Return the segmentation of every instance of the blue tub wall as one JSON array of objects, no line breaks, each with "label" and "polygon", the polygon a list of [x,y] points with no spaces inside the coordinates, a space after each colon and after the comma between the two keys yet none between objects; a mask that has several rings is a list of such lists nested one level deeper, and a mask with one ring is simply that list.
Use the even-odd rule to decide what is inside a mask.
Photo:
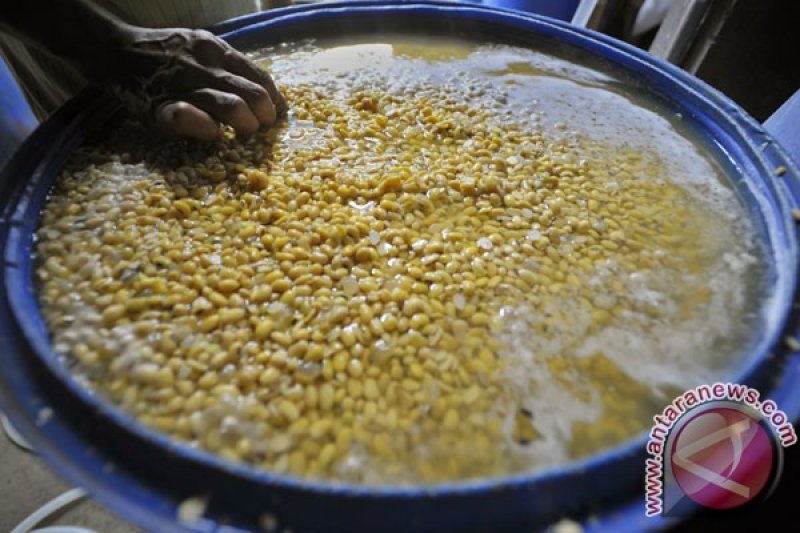
[{"label": "blue tub wall", "polygon": [[0,168],[7,161],[15,150],[38,124],[38,123],[16,82],[4,59],[0,58],[0,115],[2,119],[0,123]]},{"label": "blue tub wall", "polygon": [[[53,353],[33,298],[30,262],[33,229],[40,205],[66,154],[113,114],[114,104],[91,93],[83,93],[35,131],[0,177],[0,247],[3,251],[0,302],[0,404],[25,436],[38,448],[46,461],[66,479],[87,489],[111,509],[147,529],[157,531],[215,531],[222,522],[244,529],[256,528],[262,512],[274,513],[281,527],[299,531],[516,531],[542,526],[564,516],[596,516],[589,529],[625,530],[665,526],[665,521],[644,520],[640,487],[644,469],[643,440],[637,439],[617,449],[568,466],[537,474],[426,488],[375,489],[339,486],[255,471],[176,442],[136,424],[127,415],[93,397],[76,383]],[[784,308],[790,305],[795,291],[797,232],[788,210],[798,205],[798,173],[778,144],[730,101],[679,70],[603,36],[554,22],[507,12],[450,3],[388,5],[363,1],[340,5],[304,6],[239,18],[216,27],[239,45],[262,40],[266,36],[300,30],[304,25],[327,24],[357,16],[384,18],[406,13],[415,17],[466,17],[484,26],[499,24],[506,28],[550,35],[607,58],[657,88],[670,89],[669,99],[705,130],[719,150],[755,182],[753,188],[769,200],[761,206],[772,219],[773,247],[784,250],[779,266],[784,270]],[[770,393],[793,418],[800,414],[800,391],[795,390],[800,368],[797,358],[774,349],[786,316],[784,312],[742,375],[763,380]],[[211,494],[207,519],[190,527],[174,523],[177,505],[186,497]],[[777,166],[786,166],[786,174],[779,180],[771,173]],[[42,422],[42,408],[53,408],[54,417]]]}]

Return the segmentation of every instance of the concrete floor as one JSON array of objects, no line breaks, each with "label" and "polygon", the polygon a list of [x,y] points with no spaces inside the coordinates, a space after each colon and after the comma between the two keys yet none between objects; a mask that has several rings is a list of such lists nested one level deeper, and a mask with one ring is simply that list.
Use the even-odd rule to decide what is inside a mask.
[{"label": "concrete floor", "polygon": [[[71,488],[53,473],[35,454],[23,450],[9,441],[4,432],[0,429],[0,532],[10,531],[21,521],[46,502]],[[42,523],[37,527],[56,525],[78,526],[91,529],[99,533],[136,533],[140,530],[125,522],[89,499],[79,501],[50,520]]]}]

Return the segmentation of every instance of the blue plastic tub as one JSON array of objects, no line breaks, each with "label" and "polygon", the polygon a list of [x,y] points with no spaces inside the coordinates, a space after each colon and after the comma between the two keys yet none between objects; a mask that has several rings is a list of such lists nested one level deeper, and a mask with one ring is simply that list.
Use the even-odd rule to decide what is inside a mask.
[{"label": "blue plastic tub", "polygon": [[[186,498],[205,495],[210,499],[205,519],[191,528],[198,531],[257,529],[265,512],[278,521],[280,531],[517,531],[545,525],[566,516],[581,519],[592,515],[588,528],[622,530],[664,527],[666,521],[645,518],[643,511],[644,436],[593,458],[541,473],[427,488],[376,489],[311,482],[254,470],[172,441],[135,423],[131,418],[81,388],[55,357],[34,298],[31,258],[32,238],[45,197],[71,151],[102,125],[115,120],[116,105],[107,98],[87,90],[34,131],[0,176],[0,248],[3,252],[0,284],[0,406],[52,467],[71,482],[86,488],[113,511],[150,530],[169,531],[185,528],[176,522],[176,507]],[[800,357],[789,353],[781,339],[798,325],[793,311],[798,267],[798,231],[790,210],[800,204],[800,173],[782,150],[760,126],[731,101],[693,77],[634,48],[598,34],[546,18],[490,8],[440,2],[396,4],[364,1],[288,8],[236,19],[218,26],[217,30],[238,47],[256,46],[326,34],[408,29],[439,34],[457,32],[478,37],[512,39],[522,43],[545,40],[597,59],[633,83],[647,87],[689,122],[709,143],[716,155],[734,170],[735,184],[752,211],[772,258],[772,282],[776,288],[778,319],[764,331],[754,332],[754,349],[738,372],[738,381],[758,386],[795,420],[800,414],[800,393],[794,386],[800,378]],[[776,176],[778,166],[787,169],[781,178]]]},{"label": "blue plastic tub", "polygon": [[4,115],[0,123],[0,167],[8,160],[14,151],[36,126],[38,122],[34,116],[4,59],[0,56],[0,109]]}]

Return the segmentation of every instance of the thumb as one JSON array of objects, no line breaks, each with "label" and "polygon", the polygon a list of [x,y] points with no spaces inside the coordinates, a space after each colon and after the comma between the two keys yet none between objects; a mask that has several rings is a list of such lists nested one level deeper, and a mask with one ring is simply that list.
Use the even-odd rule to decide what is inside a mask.
[{"label": "thumb", "polygon": [[220,124],[206,112],[187,102],[181,101],[165,102],[156,110],[155,123],[156,129],[165,135],[192,138],[204,141],[212,141],[219,138],[222,130]]}]

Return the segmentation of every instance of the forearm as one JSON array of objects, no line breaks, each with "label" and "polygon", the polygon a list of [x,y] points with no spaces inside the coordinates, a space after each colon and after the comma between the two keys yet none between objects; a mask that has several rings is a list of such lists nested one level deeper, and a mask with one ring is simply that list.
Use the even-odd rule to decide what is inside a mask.
[{"label": "forearm", "polygon": [[119,47],[120,38],[131,30],[128,25],[88,0],[53,0],[45,2],[38,2],[29,0],[17,1],[0,1],[0,30],[66,61],[90,80],[102,76],[102,70],[110,67],[113,55],[111,51]]}]

